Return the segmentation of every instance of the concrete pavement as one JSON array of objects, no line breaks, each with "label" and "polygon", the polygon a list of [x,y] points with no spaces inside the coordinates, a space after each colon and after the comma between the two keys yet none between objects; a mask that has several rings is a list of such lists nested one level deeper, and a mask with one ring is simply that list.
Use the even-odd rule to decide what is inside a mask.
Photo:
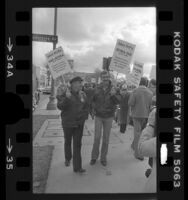
[{"label": "concrete pavement", "polygon": [[[57,109],[58,110],[46,110],[47,105],[49,101],[49,95],[46,95],[42,94],[43,96],[42,100],[40,101],[37,107],[33,113],[33,115],[59,115],[60,113],[61,112]],[[57,101],[57,99],[55,99],[55,104]]]},{"label": "concrete pavement", "polygon": [[[125,134],[119,133],[119,127],[114,121],[110,137],[110,142],[107,160],[109,164],[105,167],[102,166],[99,161],[92,167],[89,163],[91,158],[91,154],[94,136],[94,121],[90,119],[86,121],[86,125],[84,129],[84,134],[82,142],[82,160],[83,166],[87,171],[87,173],[83,175],[77,174],[73,172],[72,165],[69,167],[65,167],[64,162],[64,137],[60,118],[58,119],[47,119],[43,124],[37,134],[33,142],[33,146],[41,146],[52,145],[55,147],[53,153],[47,181],[45,193],[138,193],[142,193],[147,179],[144,174],[146,169],[148,168],[147,159],[140,161],[134,158],[132,149],[130,147],[133,137],[133,127],[128,126]],[[45,110],[49,99],[46,98],[40,102],[38,107],[34,113],[34,115],[48,115],[46,114],[55,115],[60,115],[60,110],[50,111]]]},{"label": "concrete pavement", "polygon": [[[90,166],[89,162],[90,162],[93,140],[93,136],[83,136],[82,156],[82,160],[83,166],[87,171],[87,173],[82,175],[73,172],[72,166],[68,167],[64,167],[64,151],[63,144],[56,145],[54,151],[50,169],[45,193],[140,193],[143,191],[145,183],[147,180],[144,174],[148,166],[146,158],[144,161],[140,161],[134,158],[133,153],[130,147],[132,140],[132,128],[127,129],[126,134],[122,134],[117,130],[119,129],[115,124],[111,133],[109,149],[108,156],[108,165],[105,167],[102,166],[99,161],[93,166]],[[91,118],[86,124],[90,122]]]}]

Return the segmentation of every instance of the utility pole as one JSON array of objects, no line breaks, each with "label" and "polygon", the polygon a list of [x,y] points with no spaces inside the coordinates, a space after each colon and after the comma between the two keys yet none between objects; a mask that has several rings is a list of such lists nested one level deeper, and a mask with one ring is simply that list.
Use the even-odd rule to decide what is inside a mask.
[{"label": "utility pole", "polygon": [[[47,110],[55,110],[57,109],[55,99],[55,87],[54,82],[55,82],[52,76],[51,83],[51,93],[49,99],[49,101],[47,105]],[[57,8],[55,8],[54,11],[54,35],[57,35]],[[56,44],[58,43],[54,42],[53,43],[53,50],[56,49]]]}]

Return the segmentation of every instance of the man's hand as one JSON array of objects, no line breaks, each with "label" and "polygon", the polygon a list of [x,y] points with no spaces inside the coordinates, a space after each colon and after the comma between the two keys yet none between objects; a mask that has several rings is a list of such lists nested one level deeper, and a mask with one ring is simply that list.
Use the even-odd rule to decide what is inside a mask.
[{"label": "man's hand", "polygon": [[66,90],[66,86],[62,84],[62,85],[59,86],[57,90],[57,96],[61,96],[61,95],[65,94]]},{"label": "man's hand", "polygon": [[71,93],[69,89],[67,87],[66,92],[66,97],[69,98],[71,97]]},{"label": "man's hand", "polygon": [[83,91],[79,91],[79,95],[81,102],[84,102],[84,92]]},{"label": "man's hand", "polygon": [[111,95],[115,95],[116,94],[116,90],[113,86],[110,93]]}]

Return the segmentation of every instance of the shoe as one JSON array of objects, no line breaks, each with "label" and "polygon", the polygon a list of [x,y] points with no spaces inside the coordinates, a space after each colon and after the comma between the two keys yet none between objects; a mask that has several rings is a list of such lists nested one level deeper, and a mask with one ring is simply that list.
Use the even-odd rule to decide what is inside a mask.
[{"label": "shoe", "polygon": [[148,178],[150,176],[152,169],[150,168],[148,168],[145,173],[145,176]]},{"label": "shoe", "polygon": [[86,172],[86,170],[82,168],[78,170],[74,170],[75,173],[81,173],[81,174]]},{"label": "shoe", "polygon": [[107,162],[105,161],[101,161],[101,164],[104,166],[108,165],[107,164]]},{"label": "shoe", "polygon": [[96,163],[96,159],[91,159],[90,164],[90,165],[94,165]]},{"label": "shoe", "polygon": [[66,160],[65,163],[66,168],[67,167],[70,166],[70,161]]},{"label": "shoe", "polygon": [[137,159],[141,161],[145,160],[144,159],[143,157],[134,157]]}]

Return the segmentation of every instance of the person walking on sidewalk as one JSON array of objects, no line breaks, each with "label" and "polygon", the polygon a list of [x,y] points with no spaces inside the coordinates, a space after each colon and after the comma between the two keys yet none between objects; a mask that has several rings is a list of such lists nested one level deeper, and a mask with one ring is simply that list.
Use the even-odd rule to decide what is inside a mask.
[{"label": "person walking on sidewalk", "polygon": [[154,79],[151,79],[149,82],[148,87],[152,92],[154,97],[156,94],[156,80]]},{"label": "person walking on sidewalk", "polygon": [[145,127],[146,126],[148,117],[150,112],[150,108],[152,103],[152,99],[153,93],[147,87],[147,79],[144,77],[142,77],[140,83],[139,87],[134,90],[130,96],[128,104],[130,107],[133,120],[134,130],[134,137],[133,142],[131,146],[135,152],[134,153],[135,158],[141,160],[145,159],[143,157],[139,155],[138,148],[138,142],[142,131]]},{"label": "person walking on sidewalk", "polygon": [[70,166],[70,162],[72,158],[72,150],[71,146],[72,140],[73,138],[73,171],[76,172],[80,173],[84,173],[86,170],[82,168],[81,149],[84,124],[88,116],[88,105],[85,93],[81,91],[82,87],[82,79],[79,77],[74,77],[70,82],[70,91],[67,87],[65,92],[65,89],[61,87],[57,89],[57,107],[61,110],[62,126],[63,127],[65,143],[64,142],[65,162],[65,166]]},{"label": "person walking on sidewalk", "polygon": [[120,131],[121,133],[125,133],[127,124],[128,108],[128,102],[130,94],[127,90],[127,85],[124,84],[124,86],[123,84],[120,90],[121,97],[120,104]]},{"label": "person walking on sidewalk", "polygon": [[92,149],[90,165],[94,165],[99,156],[99,149],[102,131],[102,127],[103,129],[102,143],[100,159],[102,165],[105,166],[107,165],[107,156],[109,141],[110,133],[115,112],[116,108],[116,106],[119,102],[120,98],[121,97],[116,94],[116,89],[112,86],[110,78],[110,75],[108,71],[104,71],[100,73],[101,83],[96,89],[92,100],[92,107],[94,112],[95,118],[95,131],[93,149]]},{"label": "person walking on sidewalk", "polygon": [[[155,123],[156,119],[155,120],[156,116],[156,96],[153,96],[152,99],[152,103],[149,116],[148,118],[148,122],[146,127],[145,129],[149,127],[147,126],[154,127],[155,127]],[[152,167],[153,163],[152,165],[153,162],[153,158],[152,157],[148,159],[148,163],[150,167]],[[151,168],[149,168],[146,170],[145,176],[146,175],[147,178],[149,176],[151,172]]]},{"label": "person walking on sidewalk", "polygon": [[138,143],[138,149],[141,156],[152,158],[152,165],[151,172],[149,172],[148,177],[144,190],[145,193],[155,193],[156,191],[156,169],[156,149],[157,151],[156,142],[156,109],[153,109],[150,114],[148,119],[148,123],[145,129],[143,130]]}]

